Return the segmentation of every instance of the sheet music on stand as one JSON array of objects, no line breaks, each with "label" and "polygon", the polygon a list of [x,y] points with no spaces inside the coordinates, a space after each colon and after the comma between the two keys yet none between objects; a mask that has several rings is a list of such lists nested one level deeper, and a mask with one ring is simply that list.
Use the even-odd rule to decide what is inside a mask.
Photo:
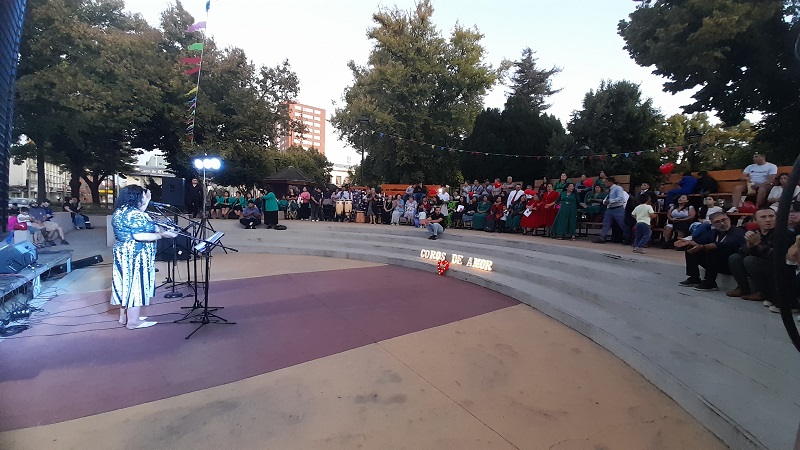
[{"label": "sheet music on stand", "polygon": [[218,231],[210,237],[194,246],[193,249],[195,251],[202,254],[212,250],[225,234],[224,232]]}]

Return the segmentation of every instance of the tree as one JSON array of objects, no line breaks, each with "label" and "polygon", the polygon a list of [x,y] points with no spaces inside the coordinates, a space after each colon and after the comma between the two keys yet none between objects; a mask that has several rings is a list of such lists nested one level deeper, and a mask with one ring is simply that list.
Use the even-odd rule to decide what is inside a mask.
[{"label": "tree", "polygon": [[511,91],[506,104],[507,109],[510,103],[519,106],[523,105],[538,114],[550,107],[546,102],[548,97],[561,91],[561,89],[552,89],[552,77],[561,72],[560,68],[555,67],[545,70],[539,69],[536,65],[536,60],[533,56],[534,52],[528,47],[523,50],[521,59],[513,63],[514,72],[511,78]]},{"label": "tree", "polygon": [[[99,201],[99,186],[108,175],[121,171],[130,165],[133,152],[127,143],[145,121],[159,99],[158,90],[149,82],[158,67],[148,64],[150,54],[154,54],[158,36],[142,19],[125,13],[123,2],[113,0],[34,0],[28,3],[29,9],[21,43],[17,85],[16,133],[28,135],[36,144],[36,155],[40,168],[40,185],[44,180],[43,165],[46,158],[71,172],[72,195],[77,196],[81,177],[89,185],[94,202]],[[39,197],[45,194],[44,186],[39,186]]]},{"label": "tree", "polygon": [[800,0],[771,0],[757,1],[735,0],[654,0],[646,2],[629,16],[629,20],[620,22],[618,29],[626,44],[625,48],[638,64],[645,67],[654,66],[654,73],[668,78],[663,89],[673,93],[694,89],[694,103],[684,106],[685,113],[715,111],[726,126],[739,125],[750,112],[760,112],[764,116],[756,143],[770,151],[771,161],[778,163],[789,163],[797,154],[796,144],[800,139],[800,104],[796,100],[800,95],[800,63],[793,49],[800,29]]},{"label": "tree", "polygon": [[[598,89],[587,93],[583,101],[583,109],[573,113],[567,128],[572,136],[576,145],[587,145],[590,149],[585,168],[590,176],[604,170],[610,175],[615,173],[631,174],[633,180],[649,180],[657,171],[660,159],[657,155],[647,152],[631,157],[630,153],[664,147],[663,129],[664,117],[652,106],[652,99],[642,99],[641,91],[638,85],[628,81],[602,81]],[[616,158],[603,155],[617,154]]]},{"label": "tree", "polygon": [[[666,125],[663,130],[666,144],[673,146],[680,146],[683,150],[677,153],[685,170],[689,170],[689,164],[685,164],[693,155],[695,160],[695,170],[716,170],[741,168],[751,163],[752,155],[752,142],[756,134],[755,130],[750,122],[745,121],[733,126],[726,126],[722,124],[712,124],[707,114],[703,113],[697,113],[691,116],[676,114],[666,119]],[[699,138],[694,142],[687,138],[691,132],[696,132]]]},{"label": "tree", "polygon": [[380,138],[371,134],[367,144],[369,153],[364,163],[365,177],[374,177],[374,181],[397,182],[453,182],[459,179],[456,157],[440,147],[458,147],[469,133],[482,106],[482,98],[497,79],[499,72],[483,62],[485,51],[481,44],[482,35],[477,29],[455,26],[448,39],[444,38],[431,22],[433,8],[429,0],[421,0],[412,12],[382,8],[372,16],[376,25],[367,32],[374,44],[366,66],[358,66],[351,60],[349,64],[354,79],[353,84],[345,89],[343,96],[344,106],[337,108],[331,121],[339,136],[356,148],[361,148],[362,129],[358,124],[358,118],[364,116],[371,118],[371,131],[398,136],[403,139]]}]

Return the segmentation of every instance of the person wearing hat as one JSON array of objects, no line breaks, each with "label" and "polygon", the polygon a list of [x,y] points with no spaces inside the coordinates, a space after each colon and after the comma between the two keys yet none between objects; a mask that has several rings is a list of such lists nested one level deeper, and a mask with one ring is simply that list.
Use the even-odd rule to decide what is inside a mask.
[{"label": "person wearing hat", "polygon": [[255,204],[254,199],[249,199],[246,207],[242,210],[241,214],[240,223],[247,229],[254,229],[261,224],[261,212]]},{"label": "person wearing hat", "polygon": [[749,195],[756,195],[756,206],[759,208],[767,204],[767,198],[777,176],[778,170],[776,165],[767,162],[763,154],[757,153],[753,156],[753,163],[744,169],[743,173],[746,183],[735,187],[732,195],[733,207],[728,210],[729,213],[733,213],[738,212],[738,207],[742,206],[745,191]]}]

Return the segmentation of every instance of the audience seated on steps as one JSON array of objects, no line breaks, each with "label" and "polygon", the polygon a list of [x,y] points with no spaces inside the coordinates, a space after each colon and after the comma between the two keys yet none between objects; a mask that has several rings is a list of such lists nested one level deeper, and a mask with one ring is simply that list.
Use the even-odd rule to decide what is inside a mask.
[{"label": "audience seated on steps", "polygon": [[46,204],[49,206],[49,202],[43,202],[42,207],[36,201],[32,201],[29,211],[31,226],[42,232],[44,244],[50,244],[55,245],[55,240],[60,239],[62,245],[69,245],[65,238],[65,233],[62,227],[50,219],[54,215],[43,205]]},{"label": "audience seated on steps", "polygon": [[[773,275],[775,270],[786,270],[786,267],[774,267],[772,258],[776,243],[774,239],[774,231],[776,224],[776,212],[767,206],[756,211],[755,219],[758,229],[745,232],[745,242],[736,254],[732,254],[729,258],[730,269],[737,283],[737,288],[727,293],[728,297],[738,297],[744,300],[763,302],[765,306],[772,306],[776,298],[776,292]],[[796,231],[791,234],[791,243],[794,243]]]},{"label": "audience seated on steps", "polygon": [[69,212],[75,229],[92,229],[89,217],[82,213],[82,206],[78,199],[74,197],[69,199],[68,203],[63,206],[64,211]]},{"label": "audience seated on steps", "polygon": [[743,172],[745,179],[745,183],[736,187],[732,193],[733,206],[728,212],[738,212],[738,207],[742,205],[744,198],[744,194],[751,195],[756,195],[756,205],[760,207],[765,205],[769,194],[777,175],[777,165],[767,162],[764,155],[760,154],[755,154],[753,158],[754,163],[746,167]]},{"label": "audience seated on steps", "polygon": [[[685,247],[685,256],[686,274],[688,278],[679,284],[685,287],[692,287],[700,291],[718,291],[717,278],[718,273],[732,274],[729,264],[729,257],[738,251],[745,242],[745,231],[734,226],[729,216],[723,212],[716,212],[708,217],[711,223],[711,227],[702,227],[697,234],[692,236],[690,240],[680,240],[681,247]],[[703,279],[700,278],[700,267],[705,268],[705,275]]]}]

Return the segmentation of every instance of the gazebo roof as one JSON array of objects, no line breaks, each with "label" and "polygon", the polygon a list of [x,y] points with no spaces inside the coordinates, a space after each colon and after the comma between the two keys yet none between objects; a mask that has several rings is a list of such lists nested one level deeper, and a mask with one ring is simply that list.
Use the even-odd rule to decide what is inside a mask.
[{"label": "gazebo roof", "polygon": [[292,166],[288,166],[288,167],[271,175],[264,180],[268,183],[275,182],[306,184],[313,184],[314,180],[298,169],[297,169]]}]

